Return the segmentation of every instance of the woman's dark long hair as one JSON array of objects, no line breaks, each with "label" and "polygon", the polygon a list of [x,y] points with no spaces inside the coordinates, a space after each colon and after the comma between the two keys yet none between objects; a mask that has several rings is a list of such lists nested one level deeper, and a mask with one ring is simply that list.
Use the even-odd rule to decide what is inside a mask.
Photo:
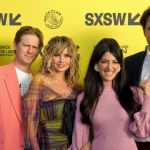
[{"label": "woman's dark long hair", "polygon": [[94,65],[99,62],[99,61],[106,52],[110,52],[117,60],[120,65],[121,69],[115,77],[112,82],[112,85],[118,99],[123,108],[124,108],[131,118],[133,119],[133,115],[139,108],[139,104],[137,104],[134,100],[135,98],[132,91],[131,90],[127,80],[124,62],[123,59],[123,53],[119,45],[116,40],[112,39],[107,39],[105,38],[100,41],[95,47],[90,60],[87,72],[85,77],[84,84],[84,91],[85,89],[84,97],[82,101],[80,106],[80,110],[82,115],[81,119],[83,123],[91,125],[91,114],[93,115],[95,109],[97,105],[99,96],[102,94],[103,90],[103,84],[102,77],[101,79],[99,72],[94,71]]}]

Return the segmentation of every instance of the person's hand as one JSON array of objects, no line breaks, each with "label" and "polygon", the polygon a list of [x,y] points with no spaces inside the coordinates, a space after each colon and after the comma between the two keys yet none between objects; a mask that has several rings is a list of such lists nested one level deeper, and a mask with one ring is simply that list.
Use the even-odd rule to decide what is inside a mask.
[{"label": "person's hand", "polygon": [[91,144],[89,140],[85,146],[80,149],[82,150],[90,150],[91,148]]},{"label": "person's hand", "polygon": [[142,79],[139,84],[139,88],[144,92],[144,95],[149,95],[150,97],[150,80],[148,80]]}]

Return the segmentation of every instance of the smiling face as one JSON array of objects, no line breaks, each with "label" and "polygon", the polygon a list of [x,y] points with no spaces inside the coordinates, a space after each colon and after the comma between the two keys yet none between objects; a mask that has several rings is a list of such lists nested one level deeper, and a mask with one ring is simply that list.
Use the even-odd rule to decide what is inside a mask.
[{"label": "smiling face", "polygon": [[66,48],[61,52],[63,53],[57,53],[53,55],[55,56],[52,56],[52,65],[56,72],[64,72],[69,69],[71,61],[71,57],[68,53],[68,49]]},{"label": "smiling face", "polygon": [[114,79],[118,72],[120,65],[117,60],[110,52],[108,52],[104,53],[104,54],[97,64],[99,71],[99,73],[104,83],[107,83],[112,82],[113,78]]},{"label": "smiling face", "polygon": [[15,41],[14,43],[14,48],[16,51],[16,56],[14,62],[15,62],[15,66],[20,69],[20,66],[25,66],[30,67],[30,66],[32,63],[36,58],[38,56],[39,50],[38,51],[39,45],[39,40],[37,36],[35,35],[23,35],[21,38],[21,40],[17,45]]}]

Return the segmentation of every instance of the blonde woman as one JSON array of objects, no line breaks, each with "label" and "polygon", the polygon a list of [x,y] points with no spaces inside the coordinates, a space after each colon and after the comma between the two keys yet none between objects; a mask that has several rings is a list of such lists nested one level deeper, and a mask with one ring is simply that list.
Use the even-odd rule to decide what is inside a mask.
[{"label": "blonde woman", "polygon": [[[71,101],[77,98],[81,90],[80,86],[78,86],[79,75],[78,58],[77,49],[75,45],[71,39],[67,37],[63,36],[61,37],[57,36],[52,38],[44,48],[44,54],[41,65],[39,73],[33,79],[31,83],[28,91],[24,98],[23,103],[23,118],[25,134],[26,149],[39,150],[65,150],[69,147],[69,142],[67,136],[62,133],[62,125],[64,114],[63,116],[64,103],[67,101]],[[38,130],[40,130],[38,137],[40,139],[38,143],[37,134]]]}]

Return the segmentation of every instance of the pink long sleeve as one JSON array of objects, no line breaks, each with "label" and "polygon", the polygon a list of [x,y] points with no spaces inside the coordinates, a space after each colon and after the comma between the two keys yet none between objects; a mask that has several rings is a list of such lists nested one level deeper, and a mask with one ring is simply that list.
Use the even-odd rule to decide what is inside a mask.
[{"label": "pink long sleeve", "polygon": [[80,105],[81,101],[82,101],[84,94],[85,93],[82,93],[78,96],[77,101],[77,108],[75,117],[74,126],[73,134],[72,139],[72,144],[69,149],[70,150],[79,150],[88,142],[89,136],[89,126],[82,123],[81,120]]},{"label": "pink long sleeve", "polygon": [[[142,108],[141,111],[138,112],[134,114],[134,121],[131,122],[129,128],[137,137],[142,138],[150,136],[150,96],[145,95],[145,96],[142,95],[144,94],[142,94],[140,89],[138,89],[138,93],[137,91],[136,93],[134,89],[132,89],[134,94],[139,97],[139,103],[142,104]],[[144,99],[142,98],[144,97]]]}]

